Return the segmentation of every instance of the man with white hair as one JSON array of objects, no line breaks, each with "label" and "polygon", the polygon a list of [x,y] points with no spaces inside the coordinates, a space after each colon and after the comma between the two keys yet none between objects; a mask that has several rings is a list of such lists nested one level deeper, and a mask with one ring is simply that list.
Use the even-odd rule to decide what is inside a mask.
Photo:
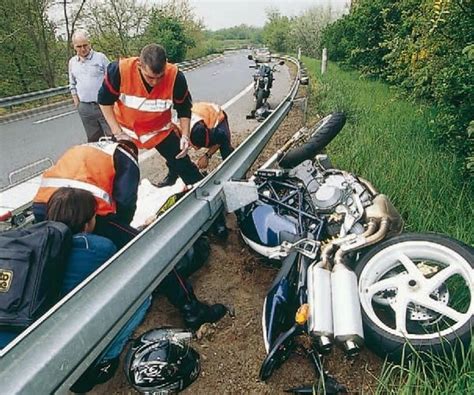
[{"label": "man with white hair", "polygon": [[103,53],[92,50],[88,33],[84,30],[76,30],[72,37],[72,41],[76,54],[69,61],[69,76],[70,90],[73,100],[83,124],[87,137],[87,142],[93,142],[98,141],[100,137],[112,135],[109,126],[106,121],[97,102],[98,91],[102,84],[109,61]]}]

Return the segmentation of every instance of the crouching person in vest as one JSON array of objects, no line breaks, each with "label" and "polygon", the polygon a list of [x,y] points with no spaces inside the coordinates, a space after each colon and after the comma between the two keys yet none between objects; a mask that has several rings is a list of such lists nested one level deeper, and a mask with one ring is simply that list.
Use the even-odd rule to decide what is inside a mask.
[{"label": "crouching person in vest", "polygon": [[[212,156],[219,150],[222,158],[224,161],[234,150],[231,143],[231,135],[227,115],[219,105],[213,103],[199,102],[192,105],[192,113],[190,127],[190,142],[196,149],[207,148],[207,151],[198,159],[197,164],[198,168],[202,169],[206,169]],[[162,187],[174,184],[179,175],[170,168],[167,177],[160,183],[156,186]]]},{"label": "crouching person in vest", "polygon": [[[129,224],[133,218],[136,207],[137,194],[140,175],[137,160],[138,148],[130,141],[119,141],[118,143],[108,142],[101,142],[89,143],[70,148],[58,161],[53,167],[44,172],[42,178],[38,192],[33,202],[33,212],[37,220],[42,221],[46,212],[47,203],[55,191],[62,187],[78,188],[91,192],[95,198],[97,204],[95,233],[110,239],[119,250],[140,232]],[[227,310],[222,304],[209,305],[198,301],[191,286],[175,269],[160,283],[159,289],[182,313],[184,321],[187,327],[194,330],[199,328],[204,322],[215,322],[224,316]]]},{"label": "crouching person in vest", "polygon": [[[202,179],[202,175],[187,154],[190,145],[189,141],[191,112],[192,101],[184,74],[175,65],[168,63],[165,49],[158,44],[150,44],[143,48],[139,57],[125,58],[109,64],[105,78],[98,95],[98,102],[113,134],[119,139],[127,138],[131,140],[141,149],[149,149],[156,148],[161,155],[165,158],[169,168],[180,176],[186,184],[193,184]],[[172,120],[172,107],[177,111],[181,133],[180,138],[176,132],[177,128]]]}]

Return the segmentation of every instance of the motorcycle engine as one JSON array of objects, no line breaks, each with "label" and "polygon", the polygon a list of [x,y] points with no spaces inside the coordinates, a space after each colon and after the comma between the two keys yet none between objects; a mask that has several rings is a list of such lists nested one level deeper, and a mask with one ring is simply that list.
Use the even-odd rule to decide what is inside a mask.
[{"label": "motorcycle engine", "polygon": [[323,182],[314,192],[310,191],[313,202],[318,210],[319,211],[324,212],[331,211],[337,206],[346,200],[347,190],[347,184],[344,177],[340,175],[332,175],[326,178],[325,178]]},{"label": "motorcycle engine", "polygon": [[362,231],[362,226],[356,223],[362,218],[364,212],[364,208],[370,205],[372,200],[372,196],[365,186],[360,183],[356,177],[349,173],[339,170],[331,169],[324,171],[314,168],[313,164],[309,161],[305,161],[293,170],[295,176],[303,181],[310,195],[314,206],[317,212],[329,218],[328,223],[332,223],[335,229],[335,233],[339,233],[341,237],[349,233],[358,233]]}]

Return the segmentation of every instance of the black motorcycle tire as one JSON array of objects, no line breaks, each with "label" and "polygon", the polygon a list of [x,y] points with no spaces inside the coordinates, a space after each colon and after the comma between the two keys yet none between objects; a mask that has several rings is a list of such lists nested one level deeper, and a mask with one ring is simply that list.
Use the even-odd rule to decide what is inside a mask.
[{"label": "black motorcycle tire", "polygon": [[257,110],[261,107],[262,107],[264,101],[264,97],[265,93],[263,89],[258,89],[256,93],[256,103],[255,110]]},{"label": "black motorcycle tire", "polygon": [[344,126],[346,119],[345,113],[338,112],[331,114],[330,119],[322,126],[320,126],[321,122],[315,125],[314,130],[311,136],[306,143],[290,150],[280,159],[279,164],[281,168],[292,168],[309,159],[313,159],[319,151],[320,151],[332,141]]},{"label": "black motorcycle tire", "polygon": [[[408,242],[418,242],[421,247],[425,242],[425,249],[438,245],[441,249],[446,249],[459,255],[467,262],[467,266],[474,267],[474,249],[456,240],[443,235],[431,233],[407,233],[389,239],[370,249],[357,263],[354,270],[357,276],[359,285],[359,295],[361,299],[361,307],[365,341],[368,347],[381,357],[397,363],[406,363],[414,353],[422,357],[431,354],[452,359],[453,355],[459,356],[461,347],[467,350],[470,344],[474,320],[472,315],[458,328],[440,337],[435,332],[432,339],[414,338],[407,339],[402,335],[396,335],[385,330],[370,318],[371,312],[367,313],[362,301],[364,291],[361,277],[378,270],[382,270],[382,266],[375,267],[373,258],[378,254],[389,248],[407,248]],[[364,268],[368,265],[364,275]],[[470,294],[471,300],[474,296]]]}]

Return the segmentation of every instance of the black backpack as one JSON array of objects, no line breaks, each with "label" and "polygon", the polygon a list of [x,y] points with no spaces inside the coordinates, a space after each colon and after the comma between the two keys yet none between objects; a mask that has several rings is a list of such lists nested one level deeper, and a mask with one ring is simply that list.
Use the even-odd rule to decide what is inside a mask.
[{"label": "black backpack", "polygon": [[10,328],[14,327],[25,328],[55,303],[58,299],[66,262],[72,246],[72,237],[70,229],[63,223],[51,221],[44,221],[27,228],[7,231],[0,233],[0,326]]}]

